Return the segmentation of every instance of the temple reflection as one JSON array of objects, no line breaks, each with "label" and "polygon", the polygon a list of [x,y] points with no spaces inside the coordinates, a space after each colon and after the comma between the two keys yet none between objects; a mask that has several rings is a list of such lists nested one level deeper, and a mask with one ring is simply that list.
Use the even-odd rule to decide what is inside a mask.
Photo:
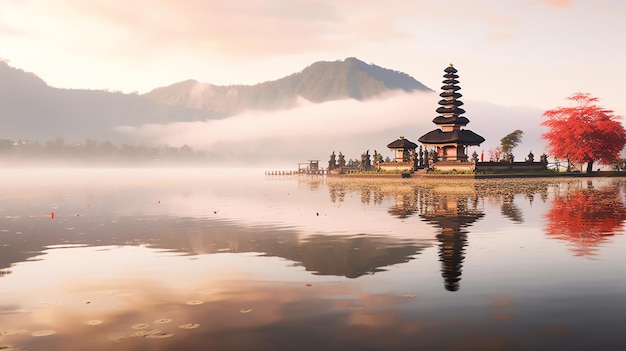
[{"label": "temple reflection", "polygon": [[565,240],[571,244],[571,250],[577,256],[594,256],[599,246],[608,241],[610,237],[624,230],[624,223],[626,219],[626,207],[623,202],[624,193],[618,182],[598,188],[590,181],[585,182],[570,183],[556,194],[552,202],[552,209],[546,214],[547,222],[546,234],[550,237],[561,240]]},{"label": "temple reflection", "polygon": [[442,230],[437,236],[439,243],[439,257],[441,264],[441,271],[445,289],[449,291],[459,291],[463,264],[465,257],[465,248],[467,244],[467,228],[484,216],[484,212],[477,208],[477,200],[476,193],[464,194],[458,194],[438,193],[433,189],[425,204],[425,209],[420,213],[420,217],[425,221]]},{"label": "temple reflection", "polygon": [[[465,251],[467,244],[467,228],[484,216],[479,195],[485,196],[486,192],[479,193],[475,181],[464,181],[452,183],[443,182],[439,183],[412,183],[408,182],[398,183],[367,181],[362,180],[354,182],[329,181],[330,198],[334,203],[339,198],[338,194],[345,194],[352,191],[361,193],[362,202],[370,198],[363,193],[375,193],[381,200],[387,198],[394,204],[386,210],[390,215],[399,219],[405,219],[417,214],[424,221],[441,230],[436,236],[439,243],[439,257],[441,264],[441,271],[446,290],[453,291],[459,290]],[[521,217],[521,213],[515,213],[511,194],[507,207],[507,211],[514,220]],[[504,194],[498,192],[497,201],[502,204],[506,203],[503,199]],[[493,193],[492,199],[497,197]]]}]

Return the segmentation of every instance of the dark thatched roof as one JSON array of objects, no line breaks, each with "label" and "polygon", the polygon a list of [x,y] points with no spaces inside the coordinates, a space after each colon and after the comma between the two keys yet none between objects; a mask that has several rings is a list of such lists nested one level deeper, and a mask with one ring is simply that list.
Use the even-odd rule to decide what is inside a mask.
[{"label": "dark thatched roof", "polygon": [[450,113],[458,116],[459,115],[464,114],[466,111],[464,109],[457,107],[448,108],[443,106],[436,109],[436,112],[442,114],[446,114]]},{"label": "dark thatched roof", "polygon": [[458,72],[457,69],[456,69],[451,65],[443,70],[445,71],[443,72],[450,73],[456,73]]},{"label": "dark thatched roof", "polygon": [[477,134],[470,130],[457,130],[449,132],[443,132],[440,128],[435,130],[431,131],[419,138],[418,141],[426,145],[428,144],[432,145],[454,143],[465,145],[475,145],[477,146],[486,140],[483,137]]},{"label": "dark thatched roof", "polygon": [[414,143],[404,138],[400,138],[387,145],[388,148],[393,149],[406,149],[408,150],[417,148],[417,144]]},{"label": "dark thatched roof", "polygon": [[462,116],[452,117],[451,117],[438,116],[433,119],[433,123],[434,123],[438,125],[448,125],[452,124],[461,126],[465,126],[470,122],[468,118]]}]

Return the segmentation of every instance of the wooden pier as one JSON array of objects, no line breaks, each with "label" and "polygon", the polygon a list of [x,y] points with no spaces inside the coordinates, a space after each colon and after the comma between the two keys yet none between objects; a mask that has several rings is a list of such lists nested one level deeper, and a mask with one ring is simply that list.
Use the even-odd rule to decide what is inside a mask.
[{"label": "wooden pier", "polygon": [[281,170],[269,171],[265,171],[265,175],[272,176],[279,176],[302,175],[326,175],[327,171],[324,169],[318,169],[316,170]]},{"label": "wooden pier", "polygon": [[319,160],[310,160],[305,163],[298,163],[298,170],[289,170],[267,171],[266,170],[265,175],[279,175],[283,176],[292,175],[323,175],[328,174],[326,170],[319,167]]}]

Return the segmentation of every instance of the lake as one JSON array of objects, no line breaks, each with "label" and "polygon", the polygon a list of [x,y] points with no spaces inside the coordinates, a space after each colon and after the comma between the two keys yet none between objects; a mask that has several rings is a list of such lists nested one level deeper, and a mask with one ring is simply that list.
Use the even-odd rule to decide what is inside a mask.
[{"label": "lake", "polygon": [[0,350],[550,350],[622,350],[626,342],[626,255],[626,178],[437,179],[363,179],[315,176],[267,176],[259,169],[146,169],[5,169],[0,176]]}]

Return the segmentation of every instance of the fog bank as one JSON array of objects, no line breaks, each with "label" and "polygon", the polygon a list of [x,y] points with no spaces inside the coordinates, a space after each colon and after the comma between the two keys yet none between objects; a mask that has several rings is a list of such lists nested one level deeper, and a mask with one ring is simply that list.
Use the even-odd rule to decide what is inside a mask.
[{"label": "fog bank", "polygon": [[[314,104],[301,98],[295,109],[276,111],[248,111],[226,119],[164,124],[147,124],[135,127],[121,126],[116,130],[128,137],[147,144],[166,144],[176,147],[186,145],[214,156],[216,160],[231,163],[279,164],[293,168],[295,163],[318,158],[324,167],[331,152],[342,153],[348,158],[358,159],[368,149],[371,155],[375,149],[385,157],[392,157],[392,153],[385,146],[401,135],[414,142],[422,135],[438,127],[432,123],[439,98],[438,93],[412,93],[395,93],[378,99],[362,102],[355,100],[343,100]],[[480,151],[499,146],[502,137],[517,129],[524,131],[522,142],[514,151],[517,160],[523,160],[531,149],[537,156],[543,152],[545,143],[540,140],[541,111],[537,109],[500,106],[483,102],[465,100],[466,117],[471,121],[467,127],[487,139],[480,147],[472,147],[469,152]]]}]

